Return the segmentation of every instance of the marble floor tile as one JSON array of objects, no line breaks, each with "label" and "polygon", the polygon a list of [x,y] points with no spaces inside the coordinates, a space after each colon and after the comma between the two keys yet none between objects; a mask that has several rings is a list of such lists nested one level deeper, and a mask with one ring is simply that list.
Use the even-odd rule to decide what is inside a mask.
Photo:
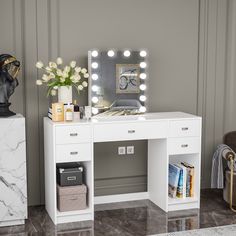
[{"label": "marble floor tile", "polygon": [[24,226],[4,227],[0,228],[0,235],[58,235],[71,236],[75,235],[80,236],[116,236],[120,235],[125,236],[136,236],[153,235],[171,232],[185,231],[202,228],[206,228],[232,224],[236,224],[236,214],[232,212],[222,198],[222,191],[216,190],[203,190],[201,196],[201,206],[200,210],[196,209],[184,211],[179,211],[166,213],[154,204],[148,200],[137,201],[99,205],[95,206],[95,218],[94,222],[90,221],[62,224],[55,226],[51,220],[43,206],[29,207],[29,218]]}]

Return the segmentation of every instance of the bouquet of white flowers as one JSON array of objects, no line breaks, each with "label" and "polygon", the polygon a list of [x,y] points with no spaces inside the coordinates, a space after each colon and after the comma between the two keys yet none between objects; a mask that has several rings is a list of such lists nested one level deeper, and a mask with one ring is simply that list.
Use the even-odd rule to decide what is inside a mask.
[{"label": "bouquet of white flowers", "polygon": [[86,80],[89,78],[89,75],[86,68],[83,68],[76,66],[76,61],[71,61],[69,66],[65,66],[63,69],[63,65],[62,67],[63,61],[61,57],[57,58],[56,62],[51,62],[46,66],[40,61],[39,60],[36,64],[37,69],[43,69],[45,72],[42,77],[42,79],[38,79],[35,84],[39,85],[46,84],[48,89],[47,94],[48,97],[50,95],[55,96],[57,93],[58,88],[64,86],[71,86],[75,87],[79,94],[79,91],[83,90],[83,88],[88,86],[88,84]]}]

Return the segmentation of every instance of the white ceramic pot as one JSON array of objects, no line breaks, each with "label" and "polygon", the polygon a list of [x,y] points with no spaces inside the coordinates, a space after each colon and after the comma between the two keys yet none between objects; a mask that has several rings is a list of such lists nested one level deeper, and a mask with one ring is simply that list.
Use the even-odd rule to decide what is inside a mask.
[{"label": "white ceramic pot", "polygon": [[62,86],[58,88],[58,102],[61,103],[72,103],[72,86]]}]

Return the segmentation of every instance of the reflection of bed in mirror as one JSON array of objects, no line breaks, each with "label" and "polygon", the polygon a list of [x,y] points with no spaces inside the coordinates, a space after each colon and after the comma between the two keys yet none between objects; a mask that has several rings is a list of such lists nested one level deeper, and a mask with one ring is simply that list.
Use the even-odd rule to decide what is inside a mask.
[{"label": "reflection of bed in mirror", "polygon": [[92,114],[98,116],[107,116],[134,115],[144,113],[146,112],[146,102],[147,98],[145,93],[146,87],[145,81],[147,77],[147,65],[145,61],[147,55],[146,51],[116,51],[112,50],[106,51],[100,51],[102,52],[96,50],[88,52],[90,80],[89,83],[89,93],[88,97],[89,103],[92,107]]}]

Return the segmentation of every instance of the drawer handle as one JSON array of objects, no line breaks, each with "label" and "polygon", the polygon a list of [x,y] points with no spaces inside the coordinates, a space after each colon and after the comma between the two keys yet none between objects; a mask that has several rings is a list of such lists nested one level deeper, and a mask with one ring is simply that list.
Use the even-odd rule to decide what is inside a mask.
[{"label": "drawer handle", "polygon": [[183,148],[187,148],[188,146],[188,144],[182,144],[181,147]]},{"label": "drawer handle", "polygon": [[72,152],[70,152],[70,155],[77,155],[79,153],[76,151]]},{"label": "drawer handle", "polygon": [[71,177],[67,177],[68,182],[69,181],[73,181],[76,180],[76,176],[69,176]]},{"label": "drawer handle", "polygon": [[186,131],[190,128],[187,127],[182,127],[182,131]]},{"label": "drawer handle", "polygon": [[133,134],[131,133],[135,133],[135,130],[128,130],[128,133]]},{"label": "drawer handle", "polygon": [[70,133],[70,136],[73,137],[78,136],[78,133]]}]

